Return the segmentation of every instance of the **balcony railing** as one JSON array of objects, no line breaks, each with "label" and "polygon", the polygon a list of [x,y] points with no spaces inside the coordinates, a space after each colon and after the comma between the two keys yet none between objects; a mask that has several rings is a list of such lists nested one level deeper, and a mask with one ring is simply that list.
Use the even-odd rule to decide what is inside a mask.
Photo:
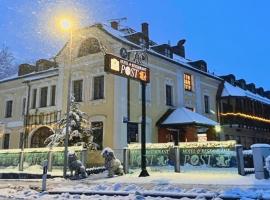
[{"label": "balcony railing", "polygon": [[263,131],[270,132],[270,123],[261,121],[256,119],[251,119],[240,116],[236,116],[230,115],[222,116],[221,114],[220,118],[221,122],[220,120],[221,125],[238,125],[239,128],[244,127],[249,129],[253,129]]}]

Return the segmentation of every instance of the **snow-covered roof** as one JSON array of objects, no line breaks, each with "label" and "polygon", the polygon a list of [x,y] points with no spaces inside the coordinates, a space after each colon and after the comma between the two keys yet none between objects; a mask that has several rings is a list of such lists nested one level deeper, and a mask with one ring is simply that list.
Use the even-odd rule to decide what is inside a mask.
[{"label": "snow-covered roof", "polygon": [[164,125],[180,125],[191,124],[207,126],[214,126],[218,125],[218,123],[204,116],[190,110],[186,108],[182,107],[174,110],[161,124]]},{"label": "snow-covered roof", "polygon": [[224,83],[224,88],[221,95],[222,97],[233,96],[247,97],[264,103],[269,104],[270,104],[270,99],[261,96],[257,94],[255,94],[247,90],[243,90],[243,89],[237,86],[234,86],[227,82]]},{"label": "snow-covered roof", "polygon": [[20,76],[18,76],[18,73],[14,74],[10,76],[0,80],[0,83],[6,82],[19,79],[24,79],[24,81],[30,81],[37,80],[49,77],[58,75],[58,70],[57,68],[53,68],[51,69],[50,69],[38,72],[34,72]]},{"label": "snow-covered roof", "polygon": [[268,144],[263,144],[257,143],[259,144],[255,144],[251,145],[251,148],[270,148],[270,145]]},{"label": "snow-covered roof", "polygon": [[[155,51],[150,48],[151,49],[147,49],[147,53],[148,52],[153,55],[156,55],[163,58],[173,62],[181,65],[189,69],[206,75],[216,79],[221,80],[221,78],[213,74],[208,73],[195,68],[191,65],[186,62],[191,62],[191,60],[178,56],[174,56],[174,58],[170,58]],[[125,33],[114,29],[110,26],[105,24],[102,24],[102,28],[108,33],[118,39],[126,43],[136,47],[138,48],[142,48],[141,46],[134,43],[125,38],[128,34]]]}]

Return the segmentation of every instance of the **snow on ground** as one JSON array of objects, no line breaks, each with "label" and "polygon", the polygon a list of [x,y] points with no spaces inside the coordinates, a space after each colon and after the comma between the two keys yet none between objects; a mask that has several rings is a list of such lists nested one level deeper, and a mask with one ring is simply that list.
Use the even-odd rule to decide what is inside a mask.
[{"label": "snow on ground", "polygon": [[[245,176],[238,175],[235,170],[227,169],[228,170],[221,169],[212,171],[202,170],[190,170],[183,168],[182,169],[181,173],[167,172],[155,172],[149,170],[150,176],[148,177],[138,177],[140,171],[136,171],[131,174],[112,178],[107,178],[107,172],[90,176],[86,179],[73,181],[61,178],[49,179],[47,185],[48,191],[61,191],[64,193],[60,194],[50,195],[46,192],[40,193],[33,189],[41,188],[41,180],[0,180],[0,199],[98,199],[102,200],[107,199],[121,199],[125,200],[156,199],[168,200],[173,199],[168,197],[163,198],[159,197],[143,197],[143,194],[176,195],[180,195],[180,194],[197,196],[197,199],[202,199],[206,195],[217,197],[236,197],[254,199],[259,198],[270,199],[270,180],[256,180],[254,174]],[[111,193],[115,194],[120,193],[128,196],[108,196],[96,195],[90,196],[74,194],[74,195],[67,194],[72,191],[83,192]],[[193,199],[188,197],[179,199]]]}]

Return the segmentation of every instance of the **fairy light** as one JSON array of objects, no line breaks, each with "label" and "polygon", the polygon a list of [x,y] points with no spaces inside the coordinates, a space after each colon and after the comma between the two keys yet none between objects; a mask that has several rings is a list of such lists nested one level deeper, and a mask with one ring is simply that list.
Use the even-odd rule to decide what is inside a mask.
[{"label": "fairy light", "polygon": [[268,119],[264,118],[251,115],[243,114],[245,113],[241,113],[237,112],[239,113],[220,113],[221,116],[236,116],[243,117],[243,118],[255,120],[267,123],[270,123],[270,119]]}]

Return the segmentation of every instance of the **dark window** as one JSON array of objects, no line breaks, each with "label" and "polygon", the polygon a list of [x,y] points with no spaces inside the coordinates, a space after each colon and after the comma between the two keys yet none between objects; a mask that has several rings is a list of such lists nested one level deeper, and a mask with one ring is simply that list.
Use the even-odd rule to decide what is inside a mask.
[{"label": "dark window", "polygon": [[43,87],[42,89],[41,87],[40,100],[40,107],[46,107],[47,105],[47,95],[48,87]]},{"label": "dark window", "polygon": [[22,109],[22,115],[26,114],[25,113],[26,103],[26,98],[23,98]]},{"label": "dark window", "polygon": [[6,102],[6,106],[5,117],[7,118],[12,117],[12,106],[13,102],[14,101],[10,100]]},{"label": "dark window", "polygon": [[134,142],[138,142],[139,137],[138,124],[139,123],[135,123],[129,122],[127,124],[128,143]]},{"label": "dark window", "polygon": [[103,148],[103,122],[97,121],[98,122],[93,122],[92,121],[91,126],[93,130],[93,142],[97,144],[98,145],[97,149],[100,150],[104,149]]},{"label": "dark window", "polygon": [[3,145],[3,149],[9,149],[10,135],[11,134],[4,134],[4,140]]},{"label": "dark window", "polygon": [[209,103],[209,96],[205,95],[204,96],[204,103],[205,109],[205,113],[209,113],[210,112]]},{"label": "dark window", "polygon": [[77,81],[73,81],[73,91],[74,97],[76,102],[82,102],[82,94],[83,84],[83,80],[75,80]]},{"label": "dark window", "polygon": [[184,77],[184,89],[187,91],[192,91],[192,78],[190,74],[186,74],[185,72]]},{"label": "dark window", "polygon": [[100,99],[104,99],[104,76],[97,76],[99,77],[94,77],[94,94],[93,99],[95,100]]},{"label": "dark window", "polygon": [[36,99],[37,93],[37,89],[33,89],[32,98],[32,107],[31,105],[32,109],[34,109],[36,108]]},{"label": "dark window", "polygon": [[166,85],[166,105],[171,106],[173,105],[172,98],[172,86],[170,85]]},{"label": "dark window", "polygon": [[86,56],[86,55],[90,54],[94,54],[100,52],[100,46],[98,40],[95,38],[89,38],[82,42],[82,43],[79,50],[78,57]]},{"label": "dark window", "polygon": [[52,86],[51,87],[51,106],[55,106],[55,98],[56,90],[56,86],[54,85]]}]

